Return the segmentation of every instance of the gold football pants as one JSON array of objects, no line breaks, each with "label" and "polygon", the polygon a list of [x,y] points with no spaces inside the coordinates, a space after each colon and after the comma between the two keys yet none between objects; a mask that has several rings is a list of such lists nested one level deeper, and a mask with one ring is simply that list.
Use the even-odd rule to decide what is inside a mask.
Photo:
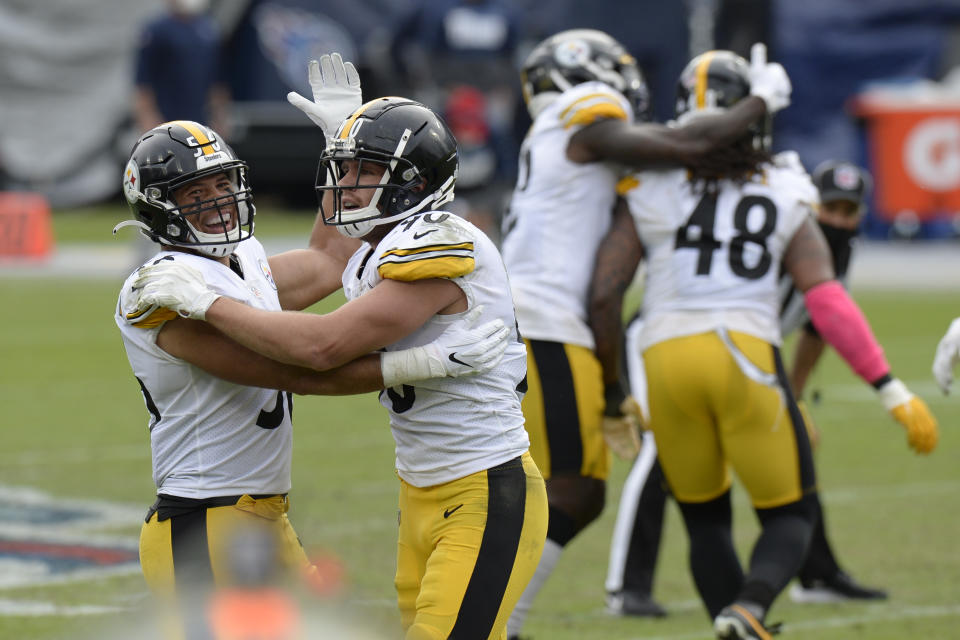
[{"label": "gold football pants", "polygon": [[601,366],[594,353],[586,347],[538,340],[525,340],[528,358],[528,390],[522,401],[522,410],[531,444],[530,452],[545,479],[564,473],[605,480],[609,475],[610,455],[603,438],[602,427],[604,398]]},{"label": "gold football pants", "polygon": [[719,331],[670,339],[650,347],[643,355],[648,385],[650,425],[655,435],[660,461],[669,485],[678,501],[698,503],[712,500],[727,491],[731,485],[730,466],[737,473],[757,508],[771,508],[797,501],[816,485],[808,436],[802,419],[790,392],[777,348],[761,339],[743,333]]},{"label": "gold football pants", "polygon": [[397,568],[395,583],[402,623],[408,640],[441,640],[447,638],[505,640],[507,619],[537,567],[544,544],[548,521],[545,483],[531,456],[526,453],[514,460],[442,485],[419,489],[401,480]]},{"label": "gold football pants", "polygon": [[317,570],[311,565],[286,514],[289,504],[288,497],[280,495],[256,498],[245,495],[229,498],[194,500],[172,497],[160,497],[140,531],[140,560],[144,578],[161,605],[165,638],[181,638],[185,628],[187,637],[195,637],[198,628],[206,625],[204,606],[211,590],[258,578],[266,582],[289,575],[311,579]]}]

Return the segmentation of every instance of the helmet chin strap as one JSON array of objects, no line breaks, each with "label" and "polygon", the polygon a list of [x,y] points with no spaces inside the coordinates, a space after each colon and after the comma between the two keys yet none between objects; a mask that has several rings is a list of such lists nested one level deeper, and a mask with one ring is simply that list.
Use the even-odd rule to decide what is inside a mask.
[{"label": "helmet chin strap", "polygon": [[119,223],[113,228],[112,232],[115,236],[120,228],[131,226],[140,228],[146,235],[152,235],[151,229],[143,222],[136,220],[126,220]]}]

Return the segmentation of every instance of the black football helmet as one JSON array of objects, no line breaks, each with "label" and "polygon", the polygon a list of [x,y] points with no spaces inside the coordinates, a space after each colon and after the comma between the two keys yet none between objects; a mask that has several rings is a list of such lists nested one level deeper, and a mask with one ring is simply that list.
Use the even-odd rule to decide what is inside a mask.
[{"label": "black football helmet", "polygon": [[[210,257],[222,257],[231,254],[237,244],[253,235],[255,209],[247,175],[247,167],[217,133],[208,127],[193,121],[171,121],[158,126],[143,134],[134,146],[122,178],[123,193],[136,219],[123,222],[114,228],[114,233],[123,226],[133,225],[140,227],[142,233],[154,241],[163,244],[190,248]],[[186,211],[174,202],[173,192],[191,181],[220,173],[226,174],[233,184],[233,194],[188,204]],[[231,215],[229,207],[236,207],[237,223],[222,233],[203,233],[193,226],[187,217],[216,208],[226,227]]]},{"label": "black football helmet", "polygon": [[573,29],[557,33],[538,44],[527,57],[521,69],[521,81],[524,99],[531,117],[535,118],[543,108],[563,92],[578,84],[590,81],[598,81],[607,84],[621,92],[631,102],[637,120],[649,120],[651,116],[648,89],[636,61],[617,40],[602,31],[591,29]]},{"label": "black football helmet", "polygon": [[[715,50],[698,55],[690,61],[682,72],[678,80],[675,113],[677,120],[681,123],[699,113],[728,109],[742,99],[750,95],[751,87],[748,62],[743,58],[731,51]],[[752,127],[750,133],[753,137],[754,148],[769,150],[772,142],[770,117],[768,116],[758,124]]]},{"label": "black football helmet", "polygon": [[[431,210],[453,200],[458,168],[458,152],[456,139],[442,119],[429,108],[420,103],[402,97],[383,97],[368,102],[357,109],[341,124],[335,137],[329,140],[319,162],[316,184],[323,221],[327,224],[336,225],[341,233],[350,237],[364,237],[376,226],[395,222],[421,211]],[[360,185],[358,180],[340,184],[345,174],[342,163],[349,160],[375,163],[387,167],[377,185]],[[375,189],[368,206],[360,208],[345,207],[343,196],[346,190]],[[333,193],[332,204],[323,200],[327,190]]]}]

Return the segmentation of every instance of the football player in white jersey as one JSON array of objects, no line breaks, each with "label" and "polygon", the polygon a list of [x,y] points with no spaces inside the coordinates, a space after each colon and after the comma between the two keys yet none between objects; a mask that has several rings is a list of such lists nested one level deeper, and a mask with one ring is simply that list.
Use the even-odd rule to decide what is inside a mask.
[{"label": "football player in white jersey", "polygon": [[[229,540],[237,528],[267,519],[279,541],[279,562],[285,567],[316,576],[286,516],[290,486],[292,394],[336,394],[378,390],[393,373],[378,355],[364,356],[331,372],[319,372],[273,361],[238,344],[206,323],[183,319],[169,309],[139,306],[132,286],[139,270],[126,278],[114,316],[151,418],[149,426],[157,500],[149,512],[141,533],[140,559],[146,582],[161,598],[194,598],[194,590],[230,584]],[[255,213],[246,166],[214,131],[193,121],[173,121],[145,133],[135,145],[123,177],[123,190],[136,219],[120,225],[135,224],[162,249],[147,262],[191,265],[219,293],[259,309],[302,308],[316,300],[324,287],[337,286],[345,261],[315,250],[297,250],[269,258],[253,235]],[[457,327],[428,348],[440,347],[432,359],[444,363],[448,346],[474,367],[457,366],[439,375],[473,372],[489,366],[506,344],[507,327],[501,327],[503,345],[495,344],[497,325],[473,332]],[[396,381],[410,383],[437,375],[436,369],[409,361]],[[182,607],[183,619],[170,622],[191,630],[203,626],[197,607]],[[472,349],[464,343],[472,335],[481,339]]]},{"label": "football player in white jersey", "polygon": [[[907,431],[908,444],[919,453],[930,453],[938,439],[937,423],[924,403],[894,377],[860,310],[834,277],[829,249],[811,213],[818,194],[793,153],[769,157],[769,129],[763,125],[732,145],[721,173],[694,168],[643,172],[620,182],[624,198],[602,251],[598,252],[591,320],[599,330],[619,326],[623,275],[633,273],[643,253],[647,261],[643,310],[645,323],[639,340],[648,388],[649,418],[665,477],[680,506],[689,537],[691,571],[719,638],[770,638],[764,619],[776,596],[799,569],[815,520],[811,496],[816,484],[808,436],[780,360],[777,279],[781,260],[802,293],[813,323],[824,337],[861,377],[876,388],[881,402]],[[701,117],[703,112],[728,108],[750,93],[749,65],[733,52],[713,51],[694,58],[680,77],[677,111],[680,122]],[[730,466],[735,470],[751,497],[762,526],[746,575],[741,567],[731,535]],[[617,350],[601,353],[604,368],[619,371]]]},{"label": "football player in white jersey", "polygon": [[529,391],[522,403],[533,456],[547,481],[550,510],[549,534],[538,570],[511,617],[508,635],[517,636],[537,594],[553,570],[564,547],[602,512],[609,466],[608,444],[620,457],[633,458],[637,449],[637,430],[619,380],[605,380],[593,351],[606,336],[595,336],[587,324],[587,296],[596,250],[610,223],[619,171],[616,162],[636,167],[695,164],[713,150],[742,135],[750,124],[787,103],[790,83],[779,64],[758,71],[757,95],[730,111],[677,129],[647,122],[647,91],[635,59],[614,39],[599,30],[577,29],[557,33],[533,48],[521,72],[524,95],[533,123],[521,146],[519,179],[503,222],[502,250],[510,279],[520,327],[528,352]]},{"label": "football player in white jersey", "polygon": [[[530,455],[520,402],[526,387],[526,351],[518,335],[506,272],[497,248],[477,227],[439,208],[452,199],[458,164],[456,141],[442,120],[426,106],[403,98],[389,97],[370,101],[358,108],[343,122],[321,157],[317,187],[324,221],[348,236],[364,240],[342,273],[342,284],[349,302],[327,315],[267,311],[236,302],[214,290],[199,273],[178,263],[162,262],[143,271],[135,286],[141,287],[140,304],[168,308],[205,321],[251,349],[281,362],[325,371],[377,349],[384,349],[384,362],[395,360],[401,349],[427,344],[464,313],[482,311],[481,319],[498,320],[511,328],[512,340],[496,368],[461,380],[437,378],[414,384],[395,383],[380,394],[396,443],[396,469],[401,481],[396,588],[406,638],[504,638],[508,615],[535,570],[547,530],[547,502],[544,481]],[[417,358],[400,357],[414,366]],[[448,356],[458,362],[459,351]]]},{"label": "football player in white jersey", "polygon": [[[652,599],[653,576],[659,548],[667,491],[660,466],[656,459],[656,446],[652,432],[643,433],[643,446],[624,484],[612,539],[606,589],[623,594],[625,613],[629,604],[632,615],[663,616],[667,612]],[[821,199],[816,211],[818,225],[827,240],[837,280],[845,282],[853,251],[853,242],[866,210],[865,202],[871,185],[870,173],[848,162],[826,161],[814,168],[812,179]],[[798,582],[789,591],[792,601],[804,603],[840,602],[847,600],[882,600],[888,596],[884,590],[862,585],[840,567],[827,537],[821,507],[817,498],[818,518],[804,562],[798,574]],[[795,330],[801,329],[787,375],[815,449],[818,435],[801,399],[807,379],[824,351],[825,344],[806,314],[802,293],[796,290],[789,273],[782,273],[779,282],[780,333],[785,337]],[[625,330],[626,369],[632,395],[646,408],[646,384],[638,339],[642,331],[642,317],[638,313]]]},{"label": "football player in white jersey", "polygon": [[941,339],[938,343],[932,367],[934,377],[944,394],[949,394],[953,379],[953,371],[960,359],[960,317],[954,319]]}]

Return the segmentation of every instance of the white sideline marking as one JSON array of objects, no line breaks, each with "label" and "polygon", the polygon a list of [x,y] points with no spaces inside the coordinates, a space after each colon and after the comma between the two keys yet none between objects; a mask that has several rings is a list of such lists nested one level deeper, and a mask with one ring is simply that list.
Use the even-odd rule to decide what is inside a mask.
[{"label": "white sideline marking", "polygon": [[123,607],[91,605],[60,606],[50,602],[20,600],[0,599],[0,616],[14,617],[69,616],[102,615],[124,611]]},{"label": "white sideline marking", "polygon": [[150,460],[150,451],[149,444],[145,443],[140,445],[118,445],[94,448],[74,447],[59,449],[45,449],[9,454],[0,454],[0,463],[4,466],[20,465],[20,466],[88,463],[92,460],[105,461]]},{"label": "white sideline marking", "polygon": [[[787,634],[795,630],[810,630],[834,628],[856,627],[863,625],[874,625],[883,621],[896,621],[909,619],[960,616],[960,605],[950,606],[931,606],[927,607],[913,606],[903,607],[898,609],[892,608],[889,604],[872,606],[866,615],[827,617],[814,620],[791,622],[784,622],[783,633]],[[694,640],[715,638],[714,634],[708,630],[701,632],[656,636],[644,635],[641,640]],[[640,640],[641,636],[635,636],[636,640]]]}]

